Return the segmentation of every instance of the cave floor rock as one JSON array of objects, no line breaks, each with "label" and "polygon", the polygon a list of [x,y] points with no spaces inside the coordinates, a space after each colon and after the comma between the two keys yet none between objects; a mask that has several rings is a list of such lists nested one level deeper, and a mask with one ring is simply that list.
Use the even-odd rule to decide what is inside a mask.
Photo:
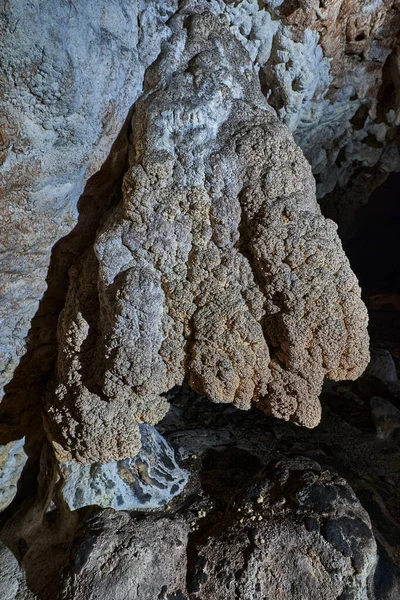
[{"label": "cave floor rock", "polygon": [[[400,439],[394,435],[384,439],[379,438],[371,409],[371,398],[378,397],[399,407],[399,399],[390,384],[368,374],[353,383],[336,383],[325,386],[321,399],[323,409],[321,425],[311,430],[265,416],[257,410],[241,411],[229,405],[217,405],[183,387],[170,393],[170,411],[157,428],[173,447],[179,465],[191,474],[186,488],[162,510],[147,512],[123,511],[86,507],[71,512],[61,502],[47,509],[43,497],[28,499],[7,516],[0,537],[19,563],[18,586],[39,600],[80,600],[84,598],[127,600],[210,600],[239,599],[332,600],[348,598],[364,600],[398,600],[400,593]],[[24,598],[15,592],[9,599]]]}]

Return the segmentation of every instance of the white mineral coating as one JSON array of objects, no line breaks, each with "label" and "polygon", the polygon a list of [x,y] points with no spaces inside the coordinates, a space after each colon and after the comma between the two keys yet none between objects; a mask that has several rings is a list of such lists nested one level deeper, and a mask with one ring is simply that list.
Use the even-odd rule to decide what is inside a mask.
[{"label": "white mineral coating", "polygon": [[154,427],[142,423],[139,427],[141,438],[141,449],[137,457],[103,464],[82,465],[74,461],[60,463],[60,470],[65,482],[61,492],[71,511],[89,505],[97,505],[103,508],[113,508],[117,510],[148,510],[160,508],[164,506],[183,490],[188,480],[188,475],[186,471],[180,468],[175,459],[174,452],[172,448]]},{"label": "white mineral coating", "polygon": [[25,437],[21,439],[11,442],[5,445],[0,446],[0,511],[5,510],[15,497],[17,490],[17,485],[24,467],[28,458],[24,450]]}]

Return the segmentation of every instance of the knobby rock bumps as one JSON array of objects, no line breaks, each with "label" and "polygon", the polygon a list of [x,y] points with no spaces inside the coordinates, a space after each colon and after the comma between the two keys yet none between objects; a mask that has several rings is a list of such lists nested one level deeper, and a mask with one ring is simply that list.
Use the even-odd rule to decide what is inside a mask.
[{"label": "knobby rock bumps", "polygon": [[314,181],[309,166],[286,127],[277,120],[272,109],[267,106],[247,52],[215,16],[205,13],[188,15],[180,14],[171,19],[172,34],[157,60],[147,71],[144,92],[134,107],[128,169],[124,179],[122,201],[106,215],[93,243],[72,267],[66,305],[60,317],[58,335],[59,351],[55,386],[47,401],[47,427],[60,461],[74,459],[84,463],[115,461],[137,454],[140,446],[138,423],[157,423],[169,408],[164,394],[187,378],[193,389],[217,402],[231,403],[244,410],[254,403],[266,413],[313,428],[320,421],[319,395],[324,377],[335,379],[355,379],[368,363],[367,312],[360,298],[360,289],[339,241],[334,223],[322,217],[316,201]]}]

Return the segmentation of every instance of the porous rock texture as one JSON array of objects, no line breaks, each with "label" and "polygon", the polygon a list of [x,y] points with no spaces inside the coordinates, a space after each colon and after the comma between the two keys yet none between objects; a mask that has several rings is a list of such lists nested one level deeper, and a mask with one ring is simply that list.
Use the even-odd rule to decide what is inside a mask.
[{"label": "porous rock texture", "polygon": [[265,412],[312,427],[320,421],[319,395],[324,377],[336,379],[356,378],[368,363],[367,317],[357,282],[342,249],[334,223],[321,217],[310,167],[289,133],[266,104],[247,52],[218,19],[208,12],[192,15],[179,14],[169,25],[175,32],[163,48],[160,58],[146,74],[145,92],[134,108],[128,170],[124,180],[122,201],[105,217],[93,244],[71,267],[69,288],[58,331],[59,352],[54,393],[49,394],[47,426],[60,459],[102,463],[135,455],[139,449],[138,422],[155,423],[165,414],[168,404],[163,394],[187,378],[193,388],[217,402],[228,402],[247,410],[256,401]]},{"label": "porous rock texture", "polygon": [[187,596],[183,594],[186,588],[187,545],[190,528],[183,518],[151,517],[139,521],[127,513],[116,513],[110,510],[103,512],[77,531],[69,553],[70,565],[66,570],[60,588],[59,599],[64,600],[87,598],[122,600],[166,599],[173,598],[184,600]]},{"label": "porous rock texture", "polygon": [[260,600],[265,597],[277,600],[344,600],[398,600],[400,593],[400,528],[398,524],[400,465],[400,439],[382,442],[369,427],[371,389],[376,390],[371,378],[364,377],[351,384],[331,384],[323,394],[323,420],[317,428],[309,429],[266,416],[258,410],[241,411],[230,405],[213,403],[184,387],[170,395],[171,409],[159,426],[191,475],[187,487],[167,507],[146,513],[106,510],[93,506],[70,512],[59,494],[50,495],[54,482],[52,469],[42,466],[38,494],[18,504],[0,529],[0,539],[8,548],[0,558],[10,571],[0,572],[0,584],[8,585],[10,600],[25,600],[31,596],[17,593],[25,580],[32,596],[45,600],[80,600],[84,598],[134,600],[221,600],[234,597],[238,600]]},{"label": "porous rock texture", "polygon": [[0,388],[10,380],[25,348],[25,341],[31,322],[46,287],[46,278],[52,246],[73,228],[78,216],[77,203],[87,180],[99,170],[123,125],[131,106],[141,92],[144,72],[157,56],[162,40],[167,34],[166,21],[177,2],[171,1],[91,0],[75,3],[68,0],[35,0],[27,4],[22,2],[5,2],[1,8],[0,64],[1,78],[0,163],[2,169],[0,183],[1,262],[0,317],[2,321],[0,336]]},{"label": "porous rock texture", "polygon": [[[277,600],[331,600],[341,598],[364,600],[373,597],[371,584],[377,561],[377,551],[370,520],[350,487],[343,479],[329,472],[322,472],[320,465],[306,458],[280,460],[258,474],[247,483],[241,493],[234,494],[225,511],[218,514],[218,508],[204,498],[188,510],[172,514],[168,517],[148,516],[139,522],[133,515],[104,511],[81,526],[74,535],[60,585],[62,600],[73,600],[87,597],[138,600],[150,598],[190,600],[252,600],[266,598]],[[215,467],[223,459],[216,457]],[[226,449],[216,454],[230,454]]]},{"label": "porous rock texture", "polygon": [[[35,1],[26,6],[19,2],[5,3],[1,10],[1,147],[2,177],[0,181],[2,263],[0,362],[1,386],[10,380],[25,350],[28,331],[46,287],[46,277],[52,246],[73,228],[78,217],[77,202],[86,181],[103,163],[132,106],[142,90],[145,69],[157,58],[163,40],[172,34],[167,21],[179,8],[178,0],[114,0],[110,2]],[[186,5],[202,5],[221,17],[249,54],[267,100],[292,132],[311,164],[324,213],[340,223],[343,234],[356,210],[390,171],[399,170],[399,0],[239,0],[233,3],[222,0],[200,0]],[[29,370],[50,370],[53,364],[54,342],[48,320],[56,317],[60,306],[43,306],[40,343],[36,328],[31,335],[40,349],[37,363],[50,365]],[[106,178],[117,177],[125,163],[126,139],[113,159],[113,169]]]},{"label": "porous rock texture", "polygon": [[273,598],[277,600],[314,600],[340,598],[368,599],[371,578],[377,562],[376,545],[368,515],[349,486],[344,480],[329,473],[321,473],[320,465],[299,456],[296,460],[283,460],[274,465],[272,480],[258,481],[252,484],[241,499],[237,501],[231,523],[219,529],[218,524],[198,551],[191,588],[191,598],[227,600],[235,596],[245,600],[256,598]]}]

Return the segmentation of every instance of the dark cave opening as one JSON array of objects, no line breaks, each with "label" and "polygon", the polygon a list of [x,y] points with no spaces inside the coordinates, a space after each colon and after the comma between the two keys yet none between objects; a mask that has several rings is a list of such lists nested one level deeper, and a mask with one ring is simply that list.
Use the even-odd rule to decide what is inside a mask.
[{"label": "dark cave opening", "polygon": [[358,277],[362,290],[400,291],[400,262],[398,258],[400,254],[400,237],[399,233],[400,221],[400,173],[392,173],[383,184],[373,192],[367,204],[360,209],[355,218],[349,240],[343,245],[354,271]]},{"label": "dark cave opening", "polygon": [[392,173],[383,184],[372,193],[366,205],[359,209],[352,226],[348,240],[343,245],[353,270],[358,278],[368,310],[369,318],[369,333],[372,346],[388,349],[392,355],[399,373],[400,371],[400,262],[398,258],[400,254],[400,173]]}]

